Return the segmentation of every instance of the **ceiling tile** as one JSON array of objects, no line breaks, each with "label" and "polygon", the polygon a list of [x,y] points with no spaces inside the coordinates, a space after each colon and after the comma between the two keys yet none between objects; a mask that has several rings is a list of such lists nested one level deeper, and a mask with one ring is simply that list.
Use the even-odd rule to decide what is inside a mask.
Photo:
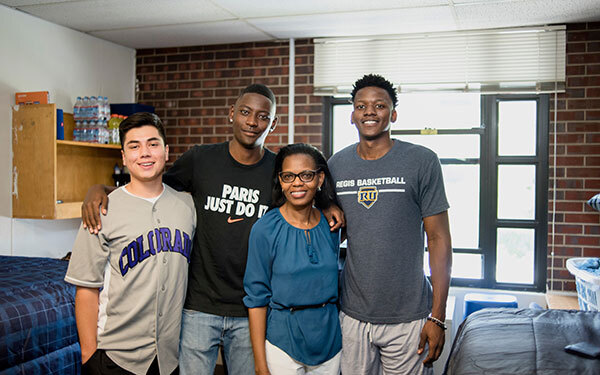
[{"label": "ceiling tile", "polygon": [[379,11],[371,11],[318,15],[253,19],[248,21],[258,28],[279,38],[323,37],[391,34],[455,30],[456,26],[449,7],[431,7],[429,8],[415,8]]},{"label": "ceiling tile", "polygon": [[600,0],[577,0],[575,7],[574,1],[554,0],[522,0],[520,1],[506,1],[487,3],[477,3],[457,5],[455,7],[458,22],[461,29],[475,29],[539,25],[548,24],[591,21],[600,19]]},{"label": "ceiling tile", "polygon": [[306,15],[311,15],[325,13],[331,13],[382,10],[387,10],[399,8],[420,7],[426,7],[440,5],[447,5],[450,0],[374,0],[370,1],[360,0],[305,0],[292,2],[283,0],[262,0],[258,1],[238,0],[218,0],[218,4],[241,18],[259,18],[277,16]]},{"label": "ceiling tile", "polygon": [[129,28],[149,26],[168,25],[232,19],[236,18],[221,8],[216,6],[209,0],[120,0],[91,0],[87,1],[65,2],[54,4],[27,6],[18,8],[26,12],[52,22],[81,31],[90,31],[107,30],[117,28]]},{"label": "ceiling tile", "polygon": [[92,32],[89,34],[132,48],[150,48],[207,45],[216,44],[239,43],[245,42],[270,40],[272,37],[259,31],[253,27],[242,21],[221,21],[223,22],[177,25],[150,27],[131,29],[126,29]]},{"label": "ceiling tile", "polygon": [[123,45],[144,47],[225,43],[257,40],[337,36],[352,36],[498,28],[576,22],[600,21],[600,0],[366,0],[190,0],[0,0],[0,4],[10,6],[51,22],[102,37]]},{"label": "ceiling tile", "polygon": [[1,0],[0,3],[7,6],[14,7],[29,5],[44,4],[55,3],[64,2],[64,0]]}]

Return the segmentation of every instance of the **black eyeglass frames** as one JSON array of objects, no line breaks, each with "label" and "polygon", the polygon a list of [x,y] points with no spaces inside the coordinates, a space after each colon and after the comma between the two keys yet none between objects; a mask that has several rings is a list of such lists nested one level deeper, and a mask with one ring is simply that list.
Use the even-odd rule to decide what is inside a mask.
[{"label": "black eyeglass frames", "polygon": [[301,172],[297,174],[290,172],[279,172],[279,177],[283,183],[292,183],[297,177],[303,182],[309,182],[313,181],[316,175],[319,171],[319,169],[315,170],[306,170]]}]

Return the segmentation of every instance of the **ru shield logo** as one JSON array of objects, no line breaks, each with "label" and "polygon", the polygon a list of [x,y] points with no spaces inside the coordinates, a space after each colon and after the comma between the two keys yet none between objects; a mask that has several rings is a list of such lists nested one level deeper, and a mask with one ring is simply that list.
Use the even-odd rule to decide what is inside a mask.
[{"label": "ru shield logo", "polygon": [[378,191],[376,187],[372,186],[368,187],[361,187],[358,192],[357,197],[358,202],[368,209],[377,201],[378,197]]}]

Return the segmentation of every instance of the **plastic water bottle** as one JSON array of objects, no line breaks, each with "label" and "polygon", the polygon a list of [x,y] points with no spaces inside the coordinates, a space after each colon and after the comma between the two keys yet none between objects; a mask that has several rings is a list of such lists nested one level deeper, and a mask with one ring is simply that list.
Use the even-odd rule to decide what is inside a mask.
[{"label": "plastic water bottle", "polygon": [[89,125],[87,120],[85,120],[81,123],[80,134],[80,139],[78,139],[82,142],[89,142]]},{"label": "plastic water bottle", "polygon": [[78,96],[75,103],[73,108],[73,112],[74,120],[77,121],[81,121],[81,113],[83,104],[82,99],[80,96]]},{"label": "plastic water bottle", "polygon": [[91,132],[91,138],[90,142],[93,143],[99,143],[100,129],[100,121],[92,121]]},{"label": "plastic water bottle", "polygon": [[108,129],[110,134],[109,139],[109,143],[112,144],[119,144],[119,135],[118,131],[119,125],[119,119],[117,114],[112,114],[110,119],[108,122]]},{"label": "plastic water bottle", "polygon": [[108,97],[104,96],[103,101],[105,112],[104,110],[105,116],[105,120],[107,121],[110,119],[111,115],[110,104],[108,100]]},{"label": "plastic water bottle", "polygon": [[75,120],[75,126],[73,129],[73,140],[79,142],[81,142],[81,121],[77,120],[76,122]]},{"label": "plastic water bottle", "polygon": [[90,100],[90,120],[96,122],[94,121],[98,121],[99,117],[99,112],[98,101],[96,97],[91,95]]},{"label": "plastic water bottle", "polygon": [[103,96],[99,96],[97,97],[98,107],[98,119],[101,121],[105,121],[106,119],[106,109]]},{"label": "plastic water bottle", "polygon": [[83,103],[81,113],[81,120],[86,121],[90,121],[90,98],[87,96],[86,95],[83,99]]},{"label": "plastic water bottle", "polygon": [[97,104],[98,120],[103,121],[105,120],[105,110],[104,101],[102,96],[98,96],[97,99]]},{"label": "plastic water bottle", "polygon": [[107,121],[105,120],[103,120],[101,124],[101,141],[100,143],[104,144],[108,144],[109,142],[109,131],[107,125]]}]

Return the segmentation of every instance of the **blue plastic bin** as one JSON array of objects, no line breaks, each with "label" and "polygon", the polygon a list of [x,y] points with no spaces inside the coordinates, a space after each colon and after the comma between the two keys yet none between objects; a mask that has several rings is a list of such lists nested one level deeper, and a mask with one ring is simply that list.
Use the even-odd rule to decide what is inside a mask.
[{"label": "blue plastic bin", "polygon": [[512,295],[500,294],[476,293],[469,293],[464,295],[464,311],[463,320],[469,315],[474,312],[486,308],[499,308],[503,307],[512,308],[517,308],[518,305],[516,297]]}]

